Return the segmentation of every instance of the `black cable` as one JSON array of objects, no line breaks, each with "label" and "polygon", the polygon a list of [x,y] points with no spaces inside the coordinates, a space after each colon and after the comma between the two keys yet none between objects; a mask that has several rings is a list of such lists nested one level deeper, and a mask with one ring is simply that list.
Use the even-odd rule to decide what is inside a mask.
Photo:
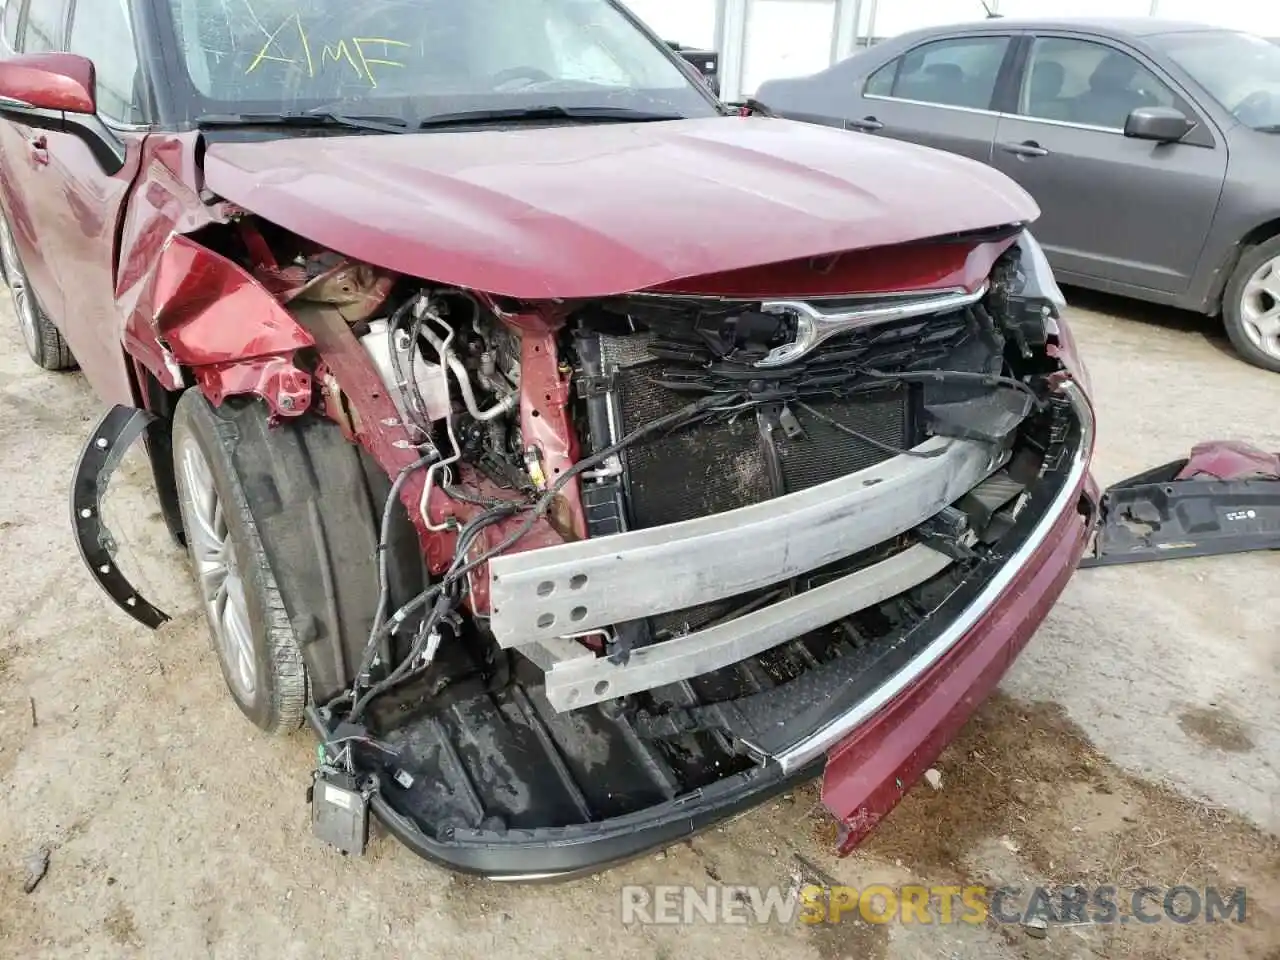
[{"label": "black cable", "polygon": [[[370,658],[378,640],[431,600],[436,600],[432,611],[425,617],[410,652],[391,674],[357,698],[355,689],[346,699],[354,700],[349,720],[356,722],[370,701],[393,687],[413,672],[413,665],[439,621],[455,607],[458,601],[448,594],[449,589],[476,569],[507,550],[530,532],[538,519],[547,512],[557,496],[572,479],[648,436],[663,430],[674,430],[714,415],[722,408],[744,398],[741,394],[721,394],[704,397],[639,427],[617,442],[576,463],[562,474],[531,506],[519,501],[508,501],[473,518],[459,531],[453,563],[442,579],[397,610],[385,624],[375,621],[365,658]],[[517,529],[500,543],[468,562],[465,558],[475,537],[486,527],[498,523],[521,509],[528,509],[530,515]]]},{"label": "black cable", "polygon": [[546,513],[559,493],[573,478],[599,464],[653,433],[669,428],[674,428],[698,421],[715,412],[715,406],[741,398],[741,394],[721,395],[705,397],[637,428],[617,442],[576,463],[562,474],[556,481],[536,502],[527,520],[512,534],[499,544],[456,571],[454,577],[462,577],[511,547],[529,532],[540,517]]},{"label": "black cable", "polygon": [[[369,689],[353,706],[351,717],[353,723],[372,699],[394,686],[406,677],[435,624],[456,603],[444,592],[471,572],[507,550],[530,532],[539,518],[545,514],[558,494],[572,479],[648,436],[659,431],[678,428],[714,415],[718,408],[741,399],[741,393],[704,397],[634,430],[619,441],[576,463],[557,479],[532,506],[518,501],[509,501],[473,518],[459,531],[454,562],[441,580],[398,609],[371,637],[374,642],[434,599],[437,605],[424,621],[409,655],[388,677]],[[502,521],[512,513],[527,508],[530,515],[520,527],[498,544],[471,561],[464,562],[474,538],[486,527]]]},{"label": "black cable", "polygon": [[445,484],[440,487],[451,499],[477,506],[492,508],[501,506],[512,501],[495,498],[488,498],[473,495],[454,485]]},{"label": "black cable", "polygon": [[[397,610],[382,628],[383,634],[392,631],[401,623],[432,599],[455,580],[450,578],[450,574],[462,561],[475,538],[483,528],[505,519],[513,510],[494,511],[476,516],[459,530],[454,563],[440,582],[428,588]],[[533,509],[529,504],[517,501],[506,501],[518,509]]]},{"label": "black cable", "polygon": [[419,354],[419,343],[424,320],[422,316],[415,314],[414,320],[410,333],[410,345],[407,378],[408,388],[414,400],[416,411],[416,415],[424,429],[424,433],[429,436],[430,415],[420,391],[415,372],[415,363]]},{"label": "black cable", "polygon": [[[401,621],[433,597],[437,600],[434,608],[423,620],[413,644],[403,661],[385,678],[374,685],[359,699],[355,699],[355,691],[347,698],[355,700],[349,718],[352,723],[357,722],[370,701],[417,673],[413,665],[421,655],[432,632],[443,618],[454,609],[459,601],[445,592],[445,587],[457,581],[447,573],[442,581],[425,591],[395,614],[391,622]],[[458,567],[475,538],[485,527],[500,522],[522,505],[514,501],[507,504],[508,509],[490,511],[474,518],[460,531],[451,572]]]},{"label": "black cable", "polygon": [[889,453],[925,459],[932,459],[945,455],[948,450],[944,448],[930,451],[920,451],[901,447],[878,440],[849,427],[822,413],[803,401],[796,400],[796,405],[817,419],[826,423],[832,427],[867,444]]},{"label": "black cable", "polygon": [[1031,387],[1019,380],[999,375],[964,371],[940,370],[929,370],[894,372],[883,371],[871,368],[859,367],[858,372],[873,379],[911,383],[945,382],[949,380],[955,382],[971,382],[989,386],[1001,386],[1027,393],[1039,408],[1043,403],[1040,397]]},{"label": "black cable", "polygon": [[402,488],[414,471],[428,465],[436,459],[436,454],[432,453],[417,460],[401,469],[393,483],[382,512],[377,550],[379,595],[369,639],[353,681],[352,694],[357,693],[361,677],[370,669],[386,613],[386,608],[389,597],[388,558],[388,543],[392,513]]}]

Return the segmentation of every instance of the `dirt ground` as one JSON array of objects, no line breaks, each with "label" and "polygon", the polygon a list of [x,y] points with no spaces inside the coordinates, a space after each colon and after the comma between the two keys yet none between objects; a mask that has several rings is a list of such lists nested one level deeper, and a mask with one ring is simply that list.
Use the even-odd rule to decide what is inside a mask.
[{"label": "dirt ground", "polygon": [[[82,378],[38,372],[27,362],[7,306],[0,320],[0,845],[0,957],[409,958],[549,957],[922,958],[1280,958],[1280,641],[1280,555],[1264,554],[1081,572],[1001,689],[938,762],[940,789],[918,786],[864,847],[843,861],[829,854],[833,831],[812,785],[679,847],[593,878],[556,886],[506,887],[450,876],[379,836],[364,859],[346,860],[310,838],[304,793],[315,751],[306,734],[272,740],[254,732],[225,695],[179,552],[170,544],[153,505],[146,470],[131,463],[113,488],[112,511],[139,584],[176,619],[154,634],[118,614],[79,565],[68,522],[67,487],[76,454],[99,411]],[[619,889],[623,884],[794,884],[1039,884],[1247,887],[1246,923],[1052,924],[1042,939],[1016,924],[912,924],[624,926]],[[1091,370],[1102,424],[1096,471],[1104,484],[1181,455],[1198,439],[1239,438],[1280,450],[1280,378],[1245,366],[1199,318],[1077,293],[1073,321]],[[43,848],[51,855],[47,875],[30,895],[23,890],[27,858]]]}]

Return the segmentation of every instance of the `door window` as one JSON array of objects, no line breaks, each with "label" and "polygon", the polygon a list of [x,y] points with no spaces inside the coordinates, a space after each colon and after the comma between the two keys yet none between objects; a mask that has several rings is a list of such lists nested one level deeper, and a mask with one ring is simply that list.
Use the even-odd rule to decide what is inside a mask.
[{"label": "door window", "polygon": [[996,85],[1009,43],[1009,37],[962,37],[928,43],[915,48],[892,63],[883,67],[869,78],[865,91],[868,95],[877,95],[943,105],[990,109]]},{"label": "door window", "polygon": [[58,51],[62,49],[62,36],[66,13],[66,0],[29,0],[23,32],[22,51],[26,53],[36,53]]},{"label": "door window", "polygon": [[894,60],[880,68],[867,79],[863,95],[887,97],[891,96],[900,59]]},{"label": "door window", "polygon": [[98,111],[106,117],[125,123],[138,123],[141,119],[139,104],[139,69],[133,33],[124,0],[76,0],[68,44],[69,51],[90,59],[95,65]]},{"label": "door window", "polygon": [[1116,48],[1096,42],[1066,38],[1040,37],[1034,43],[1019,100],[1019,114],[1028,117],[1061,121],[1123,131],[1128,116],[1134,109],[1147,106],[1177,106],[1176,95],[1134,57]]}]

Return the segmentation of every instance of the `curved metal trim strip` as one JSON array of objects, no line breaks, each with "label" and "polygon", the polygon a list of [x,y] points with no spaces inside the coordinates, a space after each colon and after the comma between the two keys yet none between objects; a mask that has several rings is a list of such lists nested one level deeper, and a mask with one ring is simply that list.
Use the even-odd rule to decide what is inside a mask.
[{"label": "curved metal trim strip", "polygon": [[797,324],[796,340],[776,348],[754,365],[759,368],[773,368],[793,362],[804,357],[830,338],[865,326],[957,310],[978,302],[987,294],[986,284],[976,291],[952,291],[939,295],[897,303],[893,302],[849,309],[826,311],[807,301],[789,300],[764,301],[761,306],[762,312],[794,316]]}]

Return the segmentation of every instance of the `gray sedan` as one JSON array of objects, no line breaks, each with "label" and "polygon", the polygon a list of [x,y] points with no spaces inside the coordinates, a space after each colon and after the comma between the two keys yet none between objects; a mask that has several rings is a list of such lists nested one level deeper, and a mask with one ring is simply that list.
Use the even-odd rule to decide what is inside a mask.
[{"label": "gray sedan", "polygon": [[1221,316],[1235,348],[1250,362],[1280,373],[1280,47],[1245,33],[1157,20],[992,20],[920,31],[886,41],[810,77],[766,82],[756,100],[780,115],[918,143],[969,156],[1007,173],[1033,195],[1044,213],[1035,229],[1061,282]]}]

